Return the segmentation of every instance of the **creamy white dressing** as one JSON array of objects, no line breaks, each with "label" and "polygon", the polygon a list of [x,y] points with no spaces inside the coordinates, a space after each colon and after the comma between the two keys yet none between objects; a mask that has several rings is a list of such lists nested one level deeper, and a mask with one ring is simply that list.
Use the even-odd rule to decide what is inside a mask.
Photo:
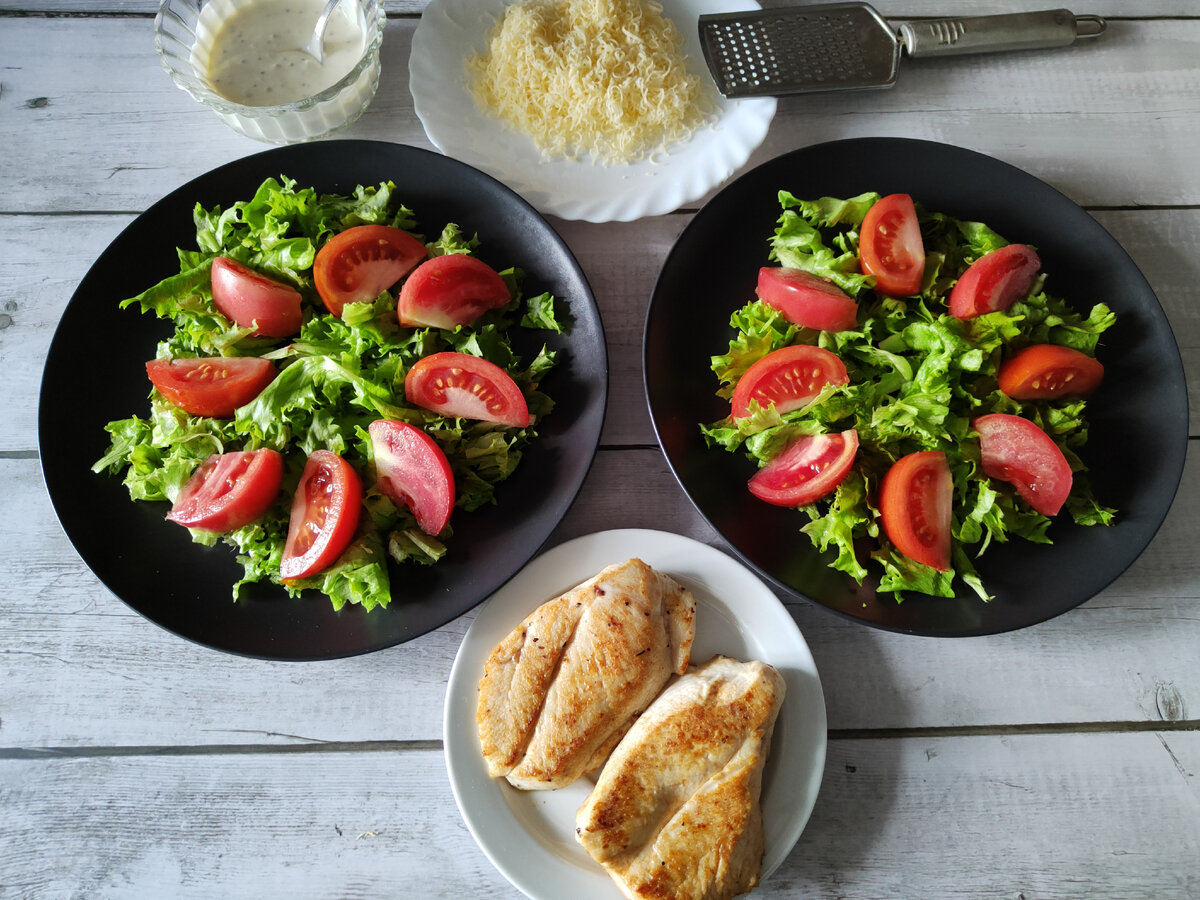
[{"label": "creamy white dressing", "polygon": [[331,16],[325,35],[323,64],[302,50],[311,39],[315,24],[325,5],[325,0],[255,0],[239,6],[217,29],[207,55],[207,78],[214,90],[230,101],[247,106],[260,107],[287,104],[313,96],[335,84],[350,72],[362,56],[365,48],[365,33],[354,2],[342,2]]}]

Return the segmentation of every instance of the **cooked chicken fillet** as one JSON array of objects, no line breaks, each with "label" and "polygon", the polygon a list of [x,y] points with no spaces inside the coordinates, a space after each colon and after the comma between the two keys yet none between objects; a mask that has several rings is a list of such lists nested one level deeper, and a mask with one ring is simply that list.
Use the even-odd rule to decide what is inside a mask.
[{"label": "cooked chicken fillet", "polygon": [[741,662],[718,655],[704,665],[693,668],[667,688],[634,723],[606,763],[592,792],[576,814],[576,838],[631,900],[724,900],[751,890],[758,884],[764,849],[760,799],[762,775],[773,730],[785,691],[784,681],[775,669],[761,662]]},{"label": "cooked chicken fillet", "polygon": [[521,790],[561,788],[602,764],[631,723],[651,702],[671,676],[687,670],[694,633],[695,598],[679,584],[636,558],[607,568],[587,582],[538,608],[496,647],[487,661],[479,689],[477,723],[484,757],[491,777],[504,777]]}]

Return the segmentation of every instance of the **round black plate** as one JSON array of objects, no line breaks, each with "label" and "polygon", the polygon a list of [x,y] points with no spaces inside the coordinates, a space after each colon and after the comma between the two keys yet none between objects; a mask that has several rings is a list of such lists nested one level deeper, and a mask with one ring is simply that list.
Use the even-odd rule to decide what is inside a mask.
[{"label": "round black plate", "polygon": [[[50,347],[43,378],[39,415],[39,447],[45,481],[61,525],[84,561],[111,591],[134,609],[174,633],[216,649],[270,659],[321,659],[347,656],[392,646],[437,628],[478,604],[514,575],[536,553],[573,502],[593,459],[604,417],[607,387],[607,359],[600,317],[586,278],[564,242],[530,205],[493,178],[452,159],[422,149],[382,142],[327,141],[268,150],[220,167],[173,191],[130,224],[92,266],[67,306]],[[369,613],[349,604],[337,613],[319,593],[292,600],[275,585],[255,585],[244,602],[233,603],[230,590],[242,571],[229,547],[195,545],[186,530],[164,521],[165,503],[133,503],[118,478],[90,472],[109,444],[103,426],[111,420],[147,414],[149,389],[143,366],[171,325],[117,304],[178,270],[175,247],[195,247],[192,213],[195,204],[228,206],[249,196],[269,176],[286,176],[323,193],[352,193],[356,186],[392,180],[425,235],[436,235],[451,220],[480,238],[483,259],[525,269],[527,292],[550,291],[568,305],[569,325],[563,336],[537,332],[537,339],[562,352],[559,366],[542,385],[557,403],[514,475],[498,488],[498,504],[456,516],[448,554],[435,566],[392,566],[392,605]],[[62,416],[63,398],[78,397],[81,364],[104,366],[96,389]],[[530,357],[539,347],[517,347]]]},{"label": "round black plate", "polygon": [[[644,340],[645,387],[654,427],[673,472],[696,507],[736,554],[779,588],[847,617],[888,630],[934,636],[966,636],[1001,632],[1034,624],[1070,610],[1102,590],[1138,557],[1163,521],[1178,486],[1187,444],[1188,414],[1183,367],[1171,329],[1152,290],[1123,249],[1095,220],[1061,193],[1021,170],[976,152],[916,139],[869,138],[833,142],[797,150],[765,163],[726,187],[696,215],[668,256],[648,309]],[[984,603],[964,586],[955,600],[910,594],[901,604],[832,570],[799,530],[807,519],[793,510],[775,508],[754,499],[744,487],[754,465],[740,455],[706,447],[697,425],[727,416],[729,403],[718,398],[708,359],[728,348],[730,313],[752,298],[758,269],[767,263],[768,242],[780,212],[776,194],[783,188],[800,197],[853,196],[866,191],[907,192],[929,209],[988,224],[1010,240],[1036,245],[1048,275],[1046,288],[1084,310],[1102,299],[1118,314],[1118,323],[1105,334],[1099,354],[1106,367],[1105,382],[1089,405],[1090,439],[1083,453],[1099,501],[1120,510],[1116,526],[1081,528],[1066,519],[1051,526],[1051,547],[1018,540],[990,547],[977,565],[994,600]]]}]

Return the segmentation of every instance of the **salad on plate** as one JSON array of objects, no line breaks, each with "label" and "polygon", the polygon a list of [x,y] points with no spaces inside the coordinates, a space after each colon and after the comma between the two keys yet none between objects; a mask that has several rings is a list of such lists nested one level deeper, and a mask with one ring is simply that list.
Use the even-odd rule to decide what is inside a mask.
[{"label": "salad on plate", "polygon": [[[246,584],[279,583],[291,596],[312,588],[327,594],[335,609],[352,602],[368,610],[390,604],[389,562],[433,565],[453,548],[453,517],[495,502],[495,486],[511,474],[554,402],[539,387],[557,361],[537,333],[561,331],[552,294],[524,295],[520,268],[493,268],[478,254],[479,240],[450,222],[436,236],[421,235],[417,219],[390,182],[355,189],[352,195],[320,194],[283,176],[265,180],[252,197],[225,208],[195,206],[196,248],[178,249],[179,271],[120,304],[170,321],[172,330],[146,365],[149,412],[108,423],[110,446],[93,470],[122,478],[133,500],[169,502],[168,520],[188,529],[196,543],[232,545],[244,574],[231,588],[235,601]],[[542,347],[522,357],[520,347]]]},{"label": "salad on plate", "polygon": [[964,221],[924,208],[906,193],[806,200],[780,191],[781,212],[758,278],[755,298],[732,313],[729,350],[711,358],[719,395],[731,401],[728,416],[700,426],[708,446],[748,456],[757,467],[746,488],[763,502],[800,509],[806,520],[798,530],[856,583],[877,578],[877,590],[901,600],[906,592],[954,598],[959,579],[986,601],[990,596],[972,561],[993,543],[1017,538],[1049,544],[1051,523],[1065,517],[1080,526],[1110,525],[1117,513],[1093,497],[1082,454],[1088,435],[1087,400],[1102,383],[1101,336],[1117,319],[1103,301],[1081,314],[1050,290],[1035,247],[1009,241],[983,223]]}]

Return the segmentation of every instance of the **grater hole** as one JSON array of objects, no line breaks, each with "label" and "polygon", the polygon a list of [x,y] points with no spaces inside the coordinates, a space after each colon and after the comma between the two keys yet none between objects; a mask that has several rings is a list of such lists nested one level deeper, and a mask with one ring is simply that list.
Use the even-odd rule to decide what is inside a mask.
[{"label": "grater hole", "polygon": [[770,37],[766,29],[757,23],[744,25],[740,23],[731,27],[713,28],[710,32],[716,59],[723,79],[731,90],[770,83],[777,67],[777,61],[770,45]]},{"label": "grater hole", "polygon": [[710,24],[707,33],[712,60],[729,93],[750,87],[787,90],[801,83],[806,89],[831,88],[860,81],[871,75],[877,66],[863,49],[860,27],[854,19],[838,14],[797,17],[794,9],[777,16],[766,14],[752,20]]}]

